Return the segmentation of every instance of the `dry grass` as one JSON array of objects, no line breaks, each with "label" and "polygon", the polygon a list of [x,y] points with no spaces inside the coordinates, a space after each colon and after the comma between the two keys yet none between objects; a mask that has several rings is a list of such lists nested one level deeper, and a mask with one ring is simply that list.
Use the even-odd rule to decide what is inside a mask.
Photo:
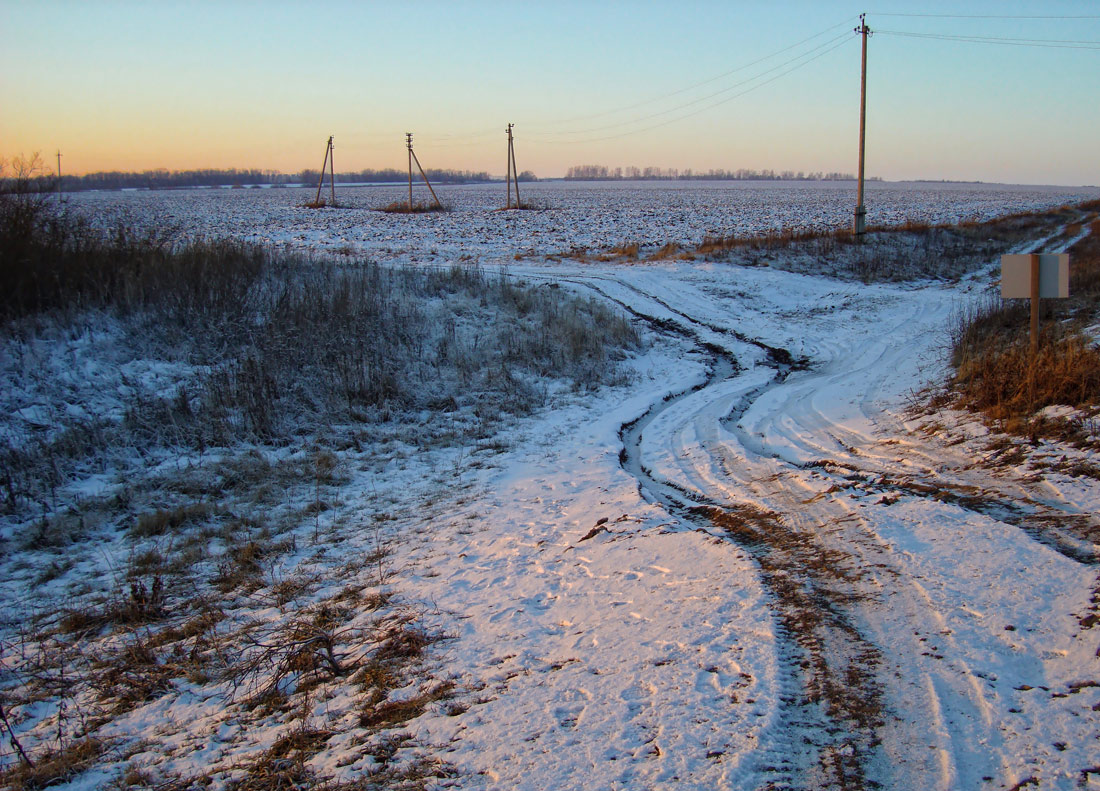
[{"label": "dry grass", "polygon": [[[0,443],[0,509],[13,513],[57,502],[57,490],[89,463],[122,448],[186,448],[199,452],[244,441],[279,443],[326,432],[332,425],[373,424],[426,410],[438,416],[465,408],[469,415],[446,422],[452,433],[434,432],[457,443],[469,431],[480,437],[505,415],[523,414],[543,403],[544,391],[532,382],[542,377],[568,377],[579,391],[619,381],[617,360],[639,340],[629,321],[598,303],[488,275],[474,267],[404,270],[357,262],[309,261],[235,243],[203,242],[178,246],[121,231],[106,237],[51,213],[51,207],[0,195],[0,209],[8,206],[8,228],[0,211],[0,320],[7,318],[9,332],[33,332],[38,321],[82,323],[85,309],[107,313],[130,333],[138,360],[185,359],[204,370],[170,396],[136,390],[121,422],[72,418],[47,435],[22,444]],[[87,533],[80,514],[68,519],[54,512],[36,524],[27,540],[39,547],[67,545]],[[201,512],[142,515],[132,529],[134,536],[169,534],[184,520],[202,519]]]},{"label": "dry grass", "polygon": [[189,523],[199,522],[207,518],[213,510],[209,504],[200,502],[182,505],[166,510],[158,510],[141,514],[130,528],[129,533],[132,537],[138,538],[160,536],[185,526]]},{"label": "dry grass", "polygon": [[1047,406],[1060,405],[1089,408],[1100,404],[1100,351],[1082,335],[1052,328],[1043,333],[1037,354],[1032,358],[1027,338],[1013,338],[1006,343],[1004,338],[992,337],[983,344],[974,344],[958,351],[959,360],[952,385],[966,406],[984,413],[993,419],[1002,421],[1030,415]]},{"label": "dry grass", "polygon": [[859,238],[847,227],[830,230],[808,230],[789,228],[753,236],[739,235],[706,237],[694,250],[694,255],[748,265],[767,265],[796,271],[858,279],[865,282],[909,280],[926,278],[955,279],[981,266],[1016,243],[1080,217],[1080,208],[1061,207],[1050,211],[1020,213],[986,221],[966,221],[951,225],[910,221],[891,226],[873,226]]},{"label": "dry grass", "polygon": [[73,779],[98,763],[108,746],[104,740],[88,737],[73,741],[58,749],[50,750],[36,757],[32,763],[22,762],[0,772],[0,786],[11,791],[34,791],[60,785]]},{"label": "dry grass", "polygon": [[641,245],[635,241],[630,243],[624,243],[609,249],[605,252],[594,256],[595,260],[602,261],[611,261],[623,259],[630,260],[638,260]]},{"label": "dry grass", "polygon": [[798,230],[786,228],[752,236],[740,235],[732,235],[724,237],[707,236],[694,250],[699,255],[712,256],[737,250],[767,251],[788,249],[793,246],[813,242],[832,250],[836,245],[851,244],[857,239],[850,229],[840,229],[829,231]]},{"label": "dry grass", "polygon": [[410,206],[408,202],[397,201],[389,204],[378,209],[379,211],[391,214],[417,214],[443,212],[450,211],[440,203],[414,203]]},{"label": "dry grass", "polygon": [[655,261],[672,259],[687,260],[694,260],[694,255],[690,252],[684,251],[678,243],[672,242],[668,242],[648,256],[647,260]]},{"label": "dry grass", "polygon": [[1071,248],[1071,298],[1041,301],[1041,332],[1036,355],[1030,352],[1030,308],[1026,300],[991,299],[959,315],[952,330],[952,362],[956,371],[949,385],[956,404],[980,412],[1006,430],[1032,436],[1058,436],[1072,441],[1081,428],[1072,421],[1052,421],[1035,414],[1046,407],[1065,404],[1090,414],[1100,408],[1100,348],[1084,329],[1098,321],[1097,301],[1100,296],[1100,221],[1092,220],[1090,234]]}]

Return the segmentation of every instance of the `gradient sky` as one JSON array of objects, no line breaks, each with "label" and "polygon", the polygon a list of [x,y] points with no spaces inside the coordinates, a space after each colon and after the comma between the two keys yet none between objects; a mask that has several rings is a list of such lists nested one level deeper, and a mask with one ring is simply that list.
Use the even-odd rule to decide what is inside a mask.
[{"label": "gradient sky", "polygon": [[[682,1],[674,2],[527,1],[245,2],[0,0],[0,155],[6,159],[39,151],[52,167],[59,148],[64,171],[266,167],[287,172],[320,167],[327,135],[335,135],[337,171],[405,166],[404,132],[413,131],[416,151],[424,166],[504,172],[506,122],[514,122],[518,166],[552,178],[576,164],[855,172],[857,163],[860,46],[854,29],[863,10],[875,35],[869,41],[867,172],[887,179],[924,178],[1076,185],[1100,183],[1100,3],[1093,0],[994,0],[912,3]],[[1028,46],[901,36],[887,31],[1058,41],[1058,46]],[[1004,19],[995,16],[1065,16],[1061,19]]]}]

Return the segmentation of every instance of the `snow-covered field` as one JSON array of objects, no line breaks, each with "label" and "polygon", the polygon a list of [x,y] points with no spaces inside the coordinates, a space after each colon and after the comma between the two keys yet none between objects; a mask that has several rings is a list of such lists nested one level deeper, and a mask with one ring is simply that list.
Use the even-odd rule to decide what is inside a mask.
[{"label": "snow-covered field", "polygon": [[[69,197],[73,208],[93,215],[102,224],[154,222],[159,229],[176,229],[187,235],[230,235],[256,242],[332,252],[364,252],[389,259],[445,263],[462,256],[491,261],[517,253],[546,255],[581,250],[600,250],[628,243],[693,246],[708,236],[754,234],[781,229],[826,230],[850,226],[855,201],[852,182],[602,182],[546,182],[521,185],[523,201],[547,208],[543,211],[500,212],[506,198],[502,184],[436,187],[438,196],[451,212],[411,217],[372,211],[407,198],[405,186],[373,186],[338,189],[336,198],[342,209],[309,210],[301,207],[314,198],[314,190],[305,188],[78,193]],[[1099,196],[1100,189],[1030,186],[869,182],[867,189],[868,225],[893,225],[909,221],[939,223],[988,218],[1017,211],[1052,207]],[[414,201],[430,202],[423,184],[414,186]]]},{"label": "snow-covered field", "polygon": [[[400,187],[343,190],[349,209],[301,210],[304,190],[241,190],[73,195],[70,206],[110,225],[117,219],[172,226],[189,235],[231,235],[272,245],[367,254],[383,262],[449,264],[463,260],[604,299],[631,313],[647,333],[648,348],[628,361],[633,381],[592,395],[563,394],[544,410],[505,429],[497,445],[419,449],[399,442],[338,452],[343,476],[330,510],[298,527],[296,548],[270,568],[271,585],[303,575],[314,581],[302,598],[279,603],[257,597],[252,617],[276,623],[348,586],[400,595],[428,628],[442,634],[423,675],[390,692],[395,703],[423,693],[426,678],[453,682],[455,693],[405,722],[396,756],[429,756],[450,768],[428,786],[491,789],[716,789],[720,788],[1071,789],[1100,787],[1100,480],[1071,470],[1096,464],[1095,454],[1045,440],[1000,463],[1004,446],[970,415],[911,411],[915,391],[946,373],[944,326],[960,306],[990,291],[995,263],[959,281],[873,285],[702,260],[617,264],[547,260],[544,256],[635,241],[697,243],[706,235],[845,225],[852,209],[850,184],[527,185],[524,197],[548,204],[547,211],[499,213],[500,186],[442,188],[451,213],[408,217],[368,211],[402,197]],[[355,695],[340,678],[314,688],[298,711],[255,713],[192,681],[177,678],[167,692],[112,719],[104,735],[145,744],[78,777],[67,788],[101,788],[125,767],[182,778],[227,766],[223,787],[243,760],[305,722],[334,734],[308,760],[316,774],[349,781],[383,765],[357,738]],[[1097,197],[1097,190],[963,185],[873,184],[868,197],[870,223],[978,218]],[[10,613],[70,597],[135,551],[121,534],[61,557],[7,551],[1,588]],[[43,701],[15,711],[15,728],[25,741],[48,738],[60,715]],[[8,421],[47,425],[51,411],[81,400],[77,381],[54,403],[27,404]],[[94,353],[96,333],[50,341],[74,362]],[[11,624],[4,635],[6,667],[27,673],[12,654],[20,639]],[[64,561],[65,569],[43,584],[41,564]],[[306,506],[313,493],[286,488]]]}]

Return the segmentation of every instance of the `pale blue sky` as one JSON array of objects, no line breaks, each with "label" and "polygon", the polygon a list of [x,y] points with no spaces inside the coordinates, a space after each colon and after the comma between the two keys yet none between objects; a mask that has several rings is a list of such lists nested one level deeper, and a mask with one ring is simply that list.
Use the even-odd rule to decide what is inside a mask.
[{"label": "pale blue sky", "polygon": [[[319,166],[328,134],[335,135],[337,170],[404,165],[404,132],[410,130],[424,166],[504,172],[505,123],[514,121],[518,164],[543,176],[558,176],[573,164],[856,171],[860,40],[852,31],[862,10],[875,34],[869,44],[867,170],[886,179],[939,178],[1033,183],[1100,184],[1100,103],[1096,97],[1100,43],[1100,3],[1093,0],[905,3],[883,0],[870,6],[846,2],[434,2],[65,2],[0,0],[0,157],[62,149],[66,170],[220,167],[261,167],[290,171]],[[1025,46],[899,36],[886,31],[1043,40],[1060,46]],[[1085,17],[1072,19],[1003,19],[995,15]]]}]

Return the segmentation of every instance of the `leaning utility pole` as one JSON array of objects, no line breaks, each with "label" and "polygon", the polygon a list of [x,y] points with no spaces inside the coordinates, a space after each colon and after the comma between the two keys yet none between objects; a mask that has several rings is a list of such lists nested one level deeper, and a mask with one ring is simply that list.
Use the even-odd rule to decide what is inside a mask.
[{"label": "leaning utility pole", "polygon": [[429,180],[413,149],[412,142],[412,133],[406,133],[409,158],[409,188],[408,211],[413,212],[412,195],[412,163],[415,162],[419,171],[435,202],[435,204],[439,209],[443,208],[431,185]]},{"label": "leaning utility pole", "polygon": [[864,182],[866,94],[867,52],[867,40],[871,32],[865,22],[865,14],[860,14],[860,27],[855,28],[855,32],[860,33],[862,37],[861,84],[858,178],[857,201],[854,218],[854,232],[856,236],[862,236],[865,232],[865,221],[866,211],[864,203]]},{"label": "leaning utility pole", "polygon": [[514,150],[513,137],[512,130],[515,124],[507,123],[506,131],[508,138],[508,156],[506,168],[506,180],[508,183],[508,195],[506,208],[511,208],[511,192],[513,181],[515,185],[516,201],[516,208],[522,208],[520,197],[518,182],[518,172],[516,168]]}]

